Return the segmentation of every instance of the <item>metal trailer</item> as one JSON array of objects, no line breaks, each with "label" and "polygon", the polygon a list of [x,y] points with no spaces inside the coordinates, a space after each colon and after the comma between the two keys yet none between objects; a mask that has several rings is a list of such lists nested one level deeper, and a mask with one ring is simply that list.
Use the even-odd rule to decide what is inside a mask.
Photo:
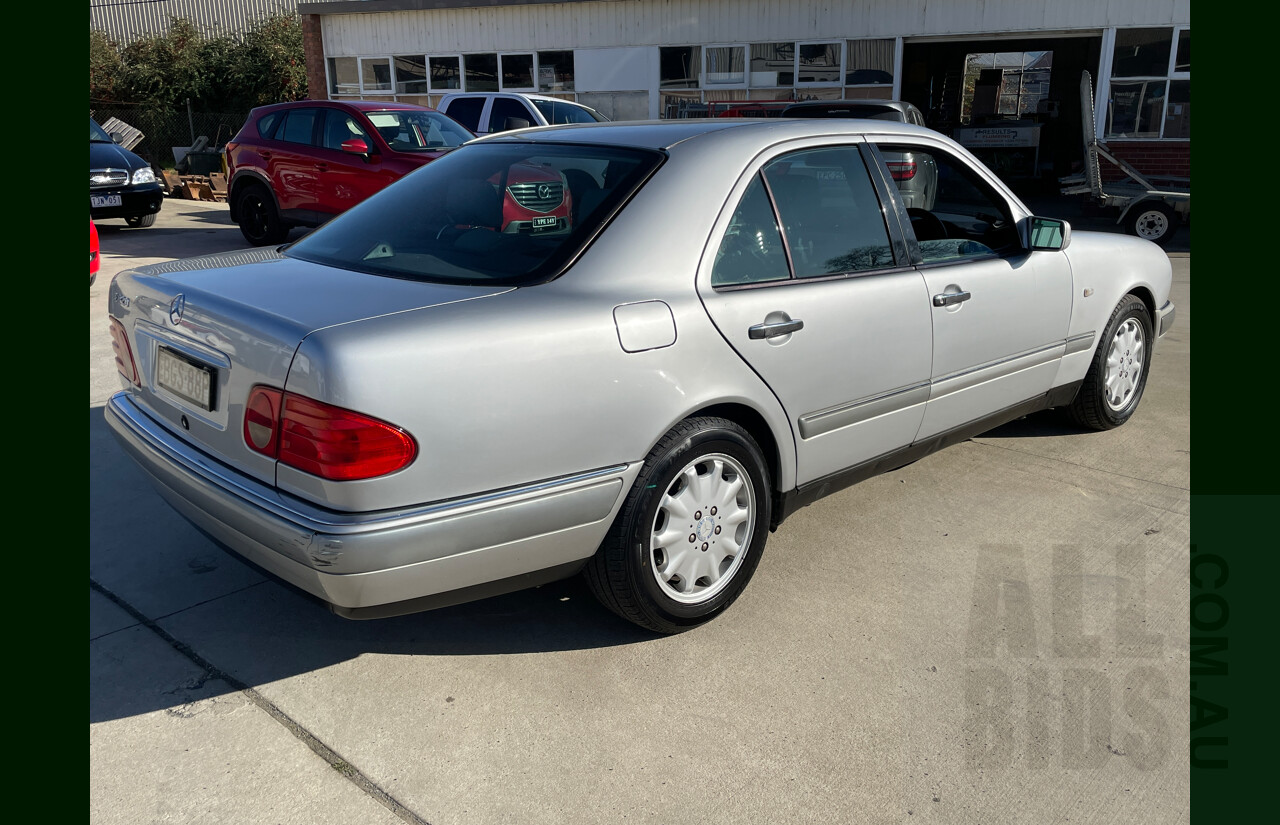
[{"label": "metal trailer", "polygon": [[[1086,71],[1082,74],[1080,89],[1085,157],[1085,173],[1059,178],[1063,195],[1088,194],[1100,206],[1119,210],[1117,221],[1130,233],[1162,245],[1168,245],[1179,224],[1190,217],[1189,180],[1164,180],[1165,186],[1157,186],[1126,162],[1112,154],[1105,142],[1096,138],[1095,111],[1090,73]],[[1127,181],[1104,184],[1101,170],[1102,158],[1124,172]]]}]

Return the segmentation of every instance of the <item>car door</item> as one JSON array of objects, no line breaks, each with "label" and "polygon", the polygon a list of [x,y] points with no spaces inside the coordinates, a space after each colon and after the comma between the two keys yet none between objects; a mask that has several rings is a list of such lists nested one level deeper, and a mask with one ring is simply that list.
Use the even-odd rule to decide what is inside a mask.
[{"label": "car door", "polygon": [[1070,267],[1061,251],[1026,251],[1019,238],[1018,221],[1028,217],[973,163],[948,149],[939,141],[921,140],[876,142],[883,179],[903,188],[890,158],[910,155],[936,172],[937,180],[927,208],[902,202],[911,230],[910,249],[928,288],[933,347],[930,397],[918,438],[925,439],[966,425],[1048,392],[1066,347],[1073,291]]},{"label": "car door", "polygon": [[506,131],[515,126],[508,126],[508,120],[524,120],[531,126],[540,124],[539,118],[520,100],[514,98],[500,97],[494,97],[489,110],[488,127],[490,133]]},{"label": "car door", "polygon": [[287,111],[283,122],[275,129],[275,137],[269,148],[261,153],[267,161],[267,170],[282,213],[303,211],[314,212],[319,208],[319,185],[315,159],[315,137],[321,113],[318,108],[304,107]]},{"label": "car door", "polygon": [[[358,118],[349,112],[334,108],[324,109],[325,115],[321,144],[316,151],[315,162],[318,174],[320,210],[330,214],[336,214],[346,210],[388,185],[394,178],[384,168],[383,158],[377,154],[378,145]],[[342,142],[352,139],[363,140],[371,153],[369,157],[342,151]]]},{"label": "car door", "polygon": [[771,388],[788,414],[797,449],[797,484],[804,485],[911,444],[920,425],[928,395],[932,343],[928,297],[922,274],[910,265],[895,222],[890,227],[858,142],[806,141],[754,162],[738,185],[713,237],[714,257],[705,261],[699,276],[698,291],[714,323],[733,348]]}]

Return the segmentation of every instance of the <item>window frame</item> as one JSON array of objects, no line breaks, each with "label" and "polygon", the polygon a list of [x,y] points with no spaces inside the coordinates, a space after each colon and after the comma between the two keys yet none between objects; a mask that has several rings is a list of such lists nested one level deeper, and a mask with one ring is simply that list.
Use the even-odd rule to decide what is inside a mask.
[{"label": "window frame", "polygon": [[[427,95],[430,90],[430,80],[429,55],[424,54],[401,54],[393,55],[391,59],[393,94],[397,96],[404,95]],[[419,81],[404,81],[408,82],[421,82],[425,88],[421,91],[403,91],[399,88],[401,84],[397,60],[421,57],[423,61],[423,79]]]},{"label": "window frame", "polygon": [[[794,40],[793,81],[792,87],[796,89],[825,88],[843,88],[846,74],[846,57],[847,47],[845,38],[840,38],[833,40]],[[817,81],[801,82],[800,77],[800,56],[802,48],[806,46],[828,46],[835,45],[839,47],[840,58],[835,69],[836,77],[835,81]]]},{"label": "window frame", "polygon": [[[370,95],[379,97],[395,95],[394,57],[389,55],[368,55],[358,57],[358,66],[360,89],[361,96]],[[364,70],[366,61],[372,62],[377,61],[387,61],[389,81],[389,89],[383,90],[366,88]]]},{"label": "window frame", "polygon": [[[697,78],[698,88],[702,92],[735,89],[747,89],[750,72],[749,59],[746,45],[742,43],[714,43],[702,45],[701,61]],[[736,81],[711,83],[707,80],[709,60],[707,51],[711,49],[737,49],[741,51],[743,59],[742,80]]]},{"label": "window frame", "polygon": [[[465,75],[461,52],[456,53],[426,54],[427,68],[428,92],[434,94],[445,94],[464,91]],[[456,61],[458,87],[439,87],[435,86],[430,62],[434,59],[452,59]]]},{"label": "window frame", "polygon": [[[1190,135],[1169,137],[1165,135],[1168,117],[1172,86],[1174,82],[1183,81],[1190,83],[1191,71],[1177,71],[1177,57],[1179,41],[1184,32],[1190,33],[1191,25],[1168,26],[1130,26],[1118,27],[1114,30],[1117,37],[1121,31],[1140,29],[1167,29],[1171,31],[1170,46],[1163,75],[1116,75],[1114,65],[1115,39],[1111,39],[1107,68],[1108,72],[1106,94],[1099,96],[1099,100],[1106,108],[1101,111],[1100,136],[1103,140],[1138,141],[1190,141]],[[1115,84],[1164,82],[1165,88],[1159,119],[1158,135],[1124,135],[1110,131],[1111,117],[1109,102],[1112,98]]]},{"label": "window frame", "polygon": [[[537,93],[538,75],[537,51],[508,51],[506,52],[498,52],[498,70],[497,74],[500,92],[530,93]],[[504,76],[504,69],[503,60],[507,57],[530,57],[530,78],[533,85],[529,86],[506,86]]]}]

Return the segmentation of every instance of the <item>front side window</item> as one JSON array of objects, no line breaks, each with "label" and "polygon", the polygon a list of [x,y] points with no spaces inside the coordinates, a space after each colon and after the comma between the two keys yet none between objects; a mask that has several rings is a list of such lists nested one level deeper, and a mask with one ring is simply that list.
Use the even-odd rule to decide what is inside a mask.
[{"label": "front side window", "polygon": [[533,115],[520,101],[508,98],[495,98],[492,103],[490,114],[490,132],[498,132],[537,124]]},{"label": "front side window", "polygon": [[534,104],[550,124],[607,122],[608,118],[602,114],[588,107],[577,104],[556,100],[533,100]]},{"label": "front side window", "polygon": [[348,140],[357,139],[364,140],[367,146],[372,149],[373,143],[364,129],[351,114],[337,109],[328,109],[326,113],[326,118],[323,135],[323,144],[324,148],[338,151],[342,151],[342,143]]},{"label": "front side window", "polygon": [[895,262],[879,200],[857,147],[837,147],[791,153],[769,163],[764,170],[786,238],[795,276],[802,278],[848,273],[893,266]]},{"label": "front side window", "polygon": [[369,120],[394,151],[415,152],[425,152],[456,148],[473,136],[450,118],[433,111],[405,110],[386,110],[366,113]]},{"label": "front side window", "polygon": [[965,163],[939,150],[919,146],[883,144],[878,147],[885,175],[892,181],[905,205],[924,263],[940,263],[1009,253],[1020,249],[1015,223],[1007,201]]},{"label": "front side window", "polygon": [[[619,147],[510,142],[470,144],[446,154],[353,207],[287,248],[287,256],[330,266],[382,276],[437,283],[484,285],[529,285],[553,278],[577,255],[607,217],[641,185],[664,158],[659,152]],[[569,181],[586,175],[595,184],[575,203]]]}]

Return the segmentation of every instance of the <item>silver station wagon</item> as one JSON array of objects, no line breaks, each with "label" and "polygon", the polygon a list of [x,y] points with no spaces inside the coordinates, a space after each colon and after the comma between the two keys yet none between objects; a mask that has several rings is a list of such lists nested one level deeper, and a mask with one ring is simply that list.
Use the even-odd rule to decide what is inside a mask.
[{"label": "silver station wagon", "polygon": [[[583,573],[602,603],[631,622],[668,634],[696,626],[725,611],[752,578],[772,529],[816,499],[1036,410],[1065,406],[1082,426],[1104,430],[1126,423],[1140,403],[1155,343],[1173,322],[1170,262],[1155,244],[1126,236],[1072,231],[1063,221],[1033,216],[996,177],[956,143],[926,128],[884,120],[716,120],[555,126],[478,139],[427,165],[291,245],[140,267],[117,275],[110,289],[111,329],[122,387],[104,410],[111,429],[173,507],[219,544],[352,618],[384,617],[465,601]],[[887,159],[905,153],[936,165],[938,187],[928,210],[906,207]],[[514,221],[512,203],[569,212],[567,219]]]}]

